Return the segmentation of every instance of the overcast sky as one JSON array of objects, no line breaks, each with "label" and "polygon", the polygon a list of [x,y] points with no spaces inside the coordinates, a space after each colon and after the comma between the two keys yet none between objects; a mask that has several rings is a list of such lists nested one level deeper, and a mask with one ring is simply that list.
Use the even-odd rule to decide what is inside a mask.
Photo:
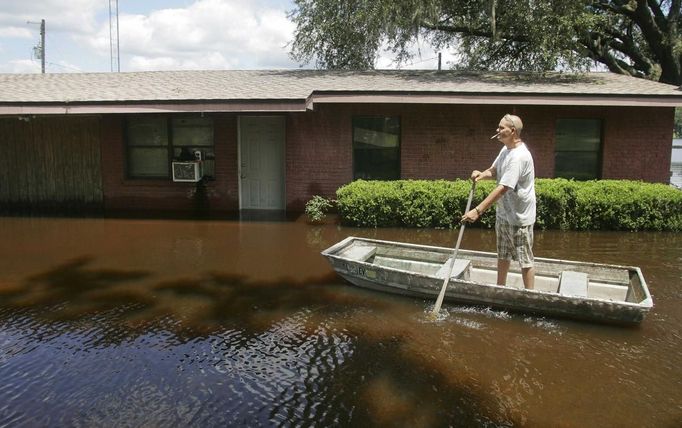
[{"label": "overcast sky", "polygon": [[[295,7],[291,0],[119,0],[119,50],[121,71],[200,69],[266,69],[297,68],[301,65],[289,59],[287,45],[292,39],[294,26],[287,18],[287,13]],[[0,0],[0,73],[41,73],[41,61],[32,53],[40,38],[40,19],[46,19],[46,73],[82,72],[107,72],[111,70],[109,11],[109,0]],[[416,58],[412,64],[403,64],[400,68],[416,68],[433,69],[437,67],[436,54],[427,46],[419,46],[422,58]],[[377,68],[397,68],[387,53],[378,60]],[[443,64],[444,69],[449,57],[444,57]]]}]

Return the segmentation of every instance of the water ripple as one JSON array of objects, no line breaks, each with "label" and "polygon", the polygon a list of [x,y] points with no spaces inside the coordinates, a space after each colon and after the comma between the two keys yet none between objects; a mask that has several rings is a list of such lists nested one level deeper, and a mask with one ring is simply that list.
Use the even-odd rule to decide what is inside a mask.
[{"label": "water ripple", "polygon": [[[426,322],[426,302],[355,289],[334,275],[318,251],[352,232],[342,227],[321,228],[315,242],[288,230],[291,223],[277,226],[203,222],[124,223],[100,219],[95,225],[82,219],[59,222],[38,219],[29,227],[1,217],[4,257],[14,261],[0,281],[0,426],[67,426],[82,427],[165,426],[554,426],[558,414],[570,426],[674,426],[682,413],[679,362],[681,337],[680,234],[538,232],[538,255],[641,265],[657,304],[640,328],[625,329],[508,313],[488,308],[446,305],[435,322]],[[381,239],[452,243],[453,231],[413,231],[372,229],[355,231]],[[176,236],[192,236],[206,249],[186,266],[174,255]],[[469,231],[464,246],[494,248],[494,231]],[[32,257],[35,248],[43,250],[52,233],[55,250],[44,259]],[[263,253],[277,263],[262,267]]]}]

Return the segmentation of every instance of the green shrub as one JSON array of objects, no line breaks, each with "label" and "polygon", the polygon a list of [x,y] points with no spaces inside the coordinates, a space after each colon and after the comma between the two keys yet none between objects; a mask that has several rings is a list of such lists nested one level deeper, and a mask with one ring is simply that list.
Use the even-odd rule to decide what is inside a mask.
[{"label": "green shrub", "polygon": [[536,227],[543,229],[559,229],[566,230],[572,228],[575,208],[575,200],[576,188],[580,186],[577,182],[559,178],[560,179],[536,179],[536,198],[537,202],[536,213]]},{"label": "green shrub", "polygon": [[[464,180],[448,181],[442,180],[430,181],[420,180],[372,181],[357,180],[337,190],[337,208],[343,224],[366,227],[429,227],[446,228],[458,225],[464,210],[472,182]],[[477,200],[482,200],[492,188],[492,183],[483,183],[478,184],[472,208]],[[489,226],[494,224],[494,212],[484,214],[482,221]]]},{"label": "green shrub", "polygon": [[[653,230],[682,231],[682,192],[670,186],[632,181],[603,180],[583,182],[561,179],[536,179],[537,213],[536,227],[544,229],[601,230]],[[465,208],[471,185],[469,180],[444,181],[409,180],[387,181],[367,181],[359,180],[337,189],[337,207],[343,224],[365,227],[456,227]],[[472,207],[481,202],[495,186],[494,181],[484,181],[477,184]],[[492,229],[495,222],[495,209],[489,209],[475,225]]]},{"label": "green shrub", "polygon": [[576,189],[575,218],[573,222],[573,228],[579,230],[597,229],[602,230],[667,230],[682,231],[682,192],[667,185],[646,183],[631,181],[604,180],[584,182]]},{"label": "green shrub", "polygon": [[327,212],[333,207],[333,202],[321,196],[315,195],[312,199],[307,202],[305,206],[305,211],[308,217],[311,222],[318,222],[322,221],[325,217]]}]

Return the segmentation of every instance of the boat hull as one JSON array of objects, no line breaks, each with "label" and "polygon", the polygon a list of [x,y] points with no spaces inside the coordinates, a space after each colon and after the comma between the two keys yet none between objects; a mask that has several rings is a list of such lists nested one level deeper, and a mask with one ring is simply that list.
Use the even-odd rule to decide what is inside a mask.
[{"label": "boat hull", "polygon": [[[642,277],[640,281],[644,287],[641,302],[620,301],[609,299],[565,295],[558,292],[526,289],[481,282],[464,276],[463,278],[451,278],[445,293],[445,301],[473,305],[481,305],[513,311],[584,320],[623,324],[639,324],[654,305]],[[400,253],[394,248],[408,248],[411,252],[411,263],[416,257],[414,251],[423,251],[434,255],[432,259],[446,258],[450,249],[351,237],[322,252],[339,275],[355,286],[373,290],[429,299],[435,299],[439,294],[444,278],[432,273],[415,272],[378,265],[369,260],[356,260],[341,250],[359,239],[363,244],[380,246],[387,253]],[[641,277],[641,272],[638,268],[606,265],[586,264],[593,271],[598,268],[601,272],[611,268],[625,270]],[[495,256],[489,253],[464,251],[475,261],[474,255],[486,261]],[[564,262],[576,264],[580,262]],[[570,264],[571,270],[576,268]]]}]

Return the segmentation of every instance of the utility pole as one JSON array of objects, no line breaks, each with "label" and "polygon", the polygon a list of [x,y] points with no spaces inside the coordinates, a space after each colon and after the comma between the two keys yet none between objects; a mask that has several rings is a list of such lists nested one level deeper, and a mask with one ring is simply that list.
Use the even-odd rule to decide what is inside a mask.
[{"label": "utility pole", "polygon": [[[34,47],[35,56],[41,58],[41,71],[44,75],[45,71],[45,57],[46,59],[45,52],[45,19],[42,19],[40,23],[40,33],[41,39],[39,45]],[[37,22],[27,21],[27,23],[32,24],[38,24]]]},{"label": "utility pole", "polygon": [[43,75],[45,72],[45,63],[46,59],[45,50],[45,19],[41,19],[41,28],[40,32],[41,36],[41,71]]},{"label": "utility pole", "polygon": [[40,29],[41,41],[40,45],[41,51],[41,73],[44,74],[45,72],[45,60],[46,62],[45,55],[45,19],[41,19],[41,25]]}]

